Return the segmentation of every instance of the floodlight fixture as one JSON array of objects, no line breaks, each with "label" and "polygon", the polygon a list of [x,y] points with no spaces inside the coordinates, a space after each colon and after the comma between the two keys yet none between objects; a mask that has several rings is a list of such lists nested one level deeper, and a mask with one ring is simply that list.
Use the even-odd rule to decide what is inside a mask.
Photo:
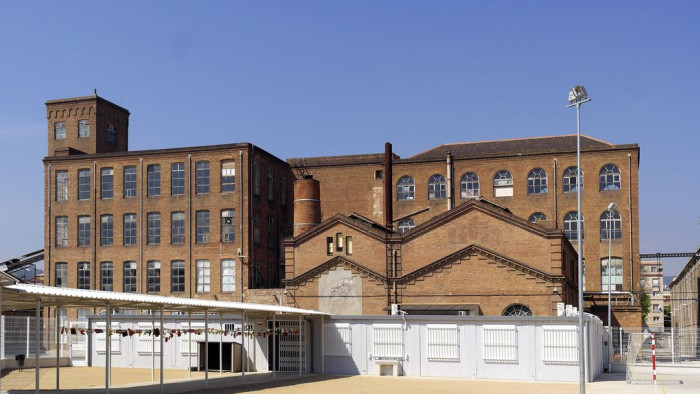
[{"label": "floodlight fixture", "polygon": [[582,101],[587,99],[587,92],[585,88],[581,85],[577,85],[570,90],[568,98],[569,103],[574,103],[578,101]]}]

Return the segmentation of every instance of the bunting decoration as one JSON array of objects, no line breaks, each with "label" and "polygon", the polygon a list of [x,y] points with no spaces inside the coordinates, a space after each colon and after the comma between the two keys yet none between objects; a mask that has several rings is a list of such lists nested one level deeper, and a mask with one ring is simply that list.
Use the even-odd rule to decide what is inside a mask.
[{"label": "bunting decoration", "polygon": [[[190,334],[201,335],[205,334],[205,329],[201,328],[195,328],[161,329],[157,328],[153,329],[126,329],[108,330],[100,328],[94,328],[68,327],[62,326],[60,329],[60,335],[81,335],[102,334],[107,331],[110,336],[119,335],[123,337],[132,337],[135,335],[141,336],[143,335],[158,338],[162,334],[165,342],[175,337],[179,337]],[[246,330],[237,329],[233,330],[222,330],[210,328],[206,330],[210,335],[220,335],[227,336],[231,335],[234,338],[244,335],[248,338],[261,337],[265,338],[273,335],[280,336],[299,335],[299,328],[289,329],[280,328],[270,329]]]}]

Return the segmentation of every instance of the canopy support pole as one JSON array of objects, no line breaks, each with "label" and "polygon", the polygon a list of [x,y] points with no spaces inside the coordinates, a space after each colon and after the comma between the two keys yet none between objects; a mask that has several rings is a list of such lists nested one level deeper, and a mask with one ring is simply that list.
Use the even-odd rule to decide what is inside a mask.
[{"label": "canopy support pole", "polygon": [[219,375],[222,375],[223,367],[222,368],[223,355],[222,357],[223,343],[222,341],[223,337],[223,332],[222,315],[220,311],[219,313],[219,336]]},{"label": "canopy support pole", "polygon": [[298,375],[301,376],[302,372],[302,317],[300,313],[299,317],[298,330],[299,330],[298,335],[298,341],[299,343],[298,348],[299,353],[298,364]]},{"label": "canopy support pole", "polygon": [[273,328],[272,326],[273,344],[272,349],[273,361],[272,365],[273,369],[273,380],[277,379],[276,378],[276,372],[277,352],[276,350],[277,346],[276,333],[277,335],[276,324],[276,313],[273,313]]},{"label": "canopy support pole", "polygon": [[163,313],[163,309],[161,306],[160,313],[160,322],[159,320],[160,332],[159,338],[160,344],[159,360],[160,370],[160,393],[163,394],[164,392],[164,345],[163,347],[164,341],[164,334]]},{"label": "canopy support pole", "polygon": [[59,390],[60,386],[60,335],[59,306],[56,306],[55,311],[55,318],[56,352],[56,390]]},{"label": "canopy support pole", "polygon": [[205,348],[204,355],[205,361],[204,359],[205,373],[205,387],[207,388],[209,387],[208,374],[209,370],[208,361],[208,350],[209,340],[208,335],[209,331],[208,324],[208,311],[209,310],[205,309]]},{"label": "canopy support pole", "polygon": [[152,322],[151,331],[151,359],[152,363],[151,374],[151,379],[152,383],[155,382],[155,341],[154,337],[155,327],[155,314],[154,316],[155,311],[152,309],[150,309],[150,313],[152,318],[151,324]]},{"label": "canopy support pole", "polygon": [[[41,302],[39,297],[36,297],[35,326],[36,330],[35,331],[35,392],[38,394],[40,393],[40,356],[39,352],[40,344],[40,318]],[[27,354],[28,359],[29,354]]]},{"label": "canopy support pole", "polygon": [[187,350],[188,358],[188,379],[191,379],[191,349],[192,345],[191,324],[192,326],[191,319],[191,311],[188,310],[188,324],[187,328],[188,330],[187,334],[188,342],[188,352]]},{"label": "canopy support pole", "polygon": [[106,393],[109,393],[111,381],[110,371],[111,365],[111,312],[112,312],[110,303],[107,303],[106,308],[106,316],[105,339],[105,350],[106,348],[105,357],[105,385]]},{"label": "canopy support pole", "polygon": [[245,313],[242,313],[241,322],[241,365],[242,379],[242,383],[245,384],[245,370],[246,370],[245,366],[245,362],[246,358],[244,352],[245,354],[245,339],[246,335],[245,330]]}]

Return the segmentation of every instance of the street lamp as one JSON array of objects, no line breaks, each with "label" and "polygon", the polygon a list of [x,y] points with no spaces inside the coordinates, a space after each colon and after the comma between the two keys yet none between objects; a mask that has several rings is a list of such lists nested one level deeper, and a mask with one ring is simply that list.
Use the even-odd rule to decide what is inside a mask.
[{"label": "street lamp", "polygon": [[607,266],[608,276],[607,280],[608,294],[608,316],[607,314],[609,345],[608,372],[612,373],[612,342],[611,319],[611,286],[612,288],[611,279],[611,231],[613,216],[617,209],[617,205],[613,202],[608,205],[607,212],[608,216],[607,225],[608,249],[608,257]]},{"label": "street lamp", "polygon": [[581,198],[581,167],[580,158],[581,154],[580,149],[580,108],[582,104],[591,101],[587,96],[586,90],[582,85],[578,85],[570,89],[568,98],[569,104],[567,108],[576,106],[577,118],[577,174],[576,179],[577,201],[577,223],[578,263],[578,296],[579,316],[578,323],[579,339],[580,393],[585,394],[585,357],[584,345],[583,312],[584,308],[583,299],[583,274],[582,249]]}]

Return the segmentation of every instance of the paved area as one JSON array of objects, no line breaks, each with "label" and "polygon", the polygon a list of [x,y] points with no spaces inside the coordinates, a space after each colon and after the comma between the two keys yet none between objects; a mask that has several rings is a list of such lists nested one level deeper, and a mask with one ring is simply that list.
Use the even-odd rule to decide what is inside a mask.
[{"label": "paved area", "polygon": [[[503,393],[532,394],[539,393],[574,394],[579,392],[578,383],[530,382],[499,380],[476,380],[453,378],[447,379],[439,378],[313,375],[303,375],[277,373],[274,382],[271,373],[246,373],[245,384],[240,374],[210,372],[209,387],[205,386],[203,372],[193,372],[191,380],[187,378],[187,371],[168,370],[164,373],[166,382],[164,393],[196,393],[217,394],[261,392],[275,394],[369,393],[396,392],[403,394],[471,393],[490,394]],[[626,384],[624,373],[604,374],[594,382],[586,385],[586,392],[592,394],[614,393],[667,394],[700,393],[700,374],[686,373],[677,374],[675,370],[670,373],[659,373],[657,385],[645,384]],[[83,394],[104,393],[104,368],[94,367],[61,368],[61,393],[78,393]],[[126,394],[160,393],[160,386],[151,383],[151,369],[112,368],[112,393]],[[6,374],[3,370],[2,392],[13,393],[34,393],[34,370],[26,370],[22,372],[12,371]],[[41,369],[40,383],[42,392],[55,392],[55,368]],[[159,381],[159,370],[154,377]]]}]

